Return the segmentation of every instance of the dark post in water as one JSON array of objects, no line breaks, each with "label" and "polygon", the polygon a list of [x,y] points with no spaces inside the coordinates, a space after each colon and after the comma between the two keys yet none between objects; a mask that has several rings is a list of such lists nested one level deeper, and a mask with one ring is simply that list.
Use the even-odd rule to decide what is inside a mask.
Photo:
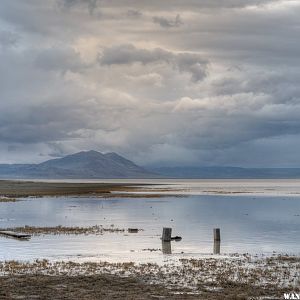
[{"label": "dark post in water", "polygon": [[220,245],[221,241],[220,234],[220,230],[219,228],[215,228],[214,230],[213,228],[214,236],[214,249],[213,253],[216,254],[220,254]]},{"label": "dark post in water", "polygon": [[220,234],[220,228],[216,228],[213,230],[214,234],[214,241],[219,241],[220,242],[221,241]]},{"label": "dark post in water", "polygon": [[162,241],[166,242],[170,242],[171,240],[171,238],[172,228],[168,228],[164,227],[163,230],[162,237]]}]

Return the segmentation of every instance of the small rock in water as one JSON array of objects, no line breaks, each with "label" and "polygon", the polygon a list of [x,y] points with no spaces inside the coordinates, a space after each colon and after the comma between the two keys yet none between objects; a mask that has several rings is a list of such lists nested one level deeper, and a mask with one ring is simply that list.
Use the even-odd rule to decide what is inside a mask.
[{"label": "small rock in water", "polygon": [[171,240],[180,241],[182,240],[182,237],[178,236],[174,236],[176,237],[171,237]]}]

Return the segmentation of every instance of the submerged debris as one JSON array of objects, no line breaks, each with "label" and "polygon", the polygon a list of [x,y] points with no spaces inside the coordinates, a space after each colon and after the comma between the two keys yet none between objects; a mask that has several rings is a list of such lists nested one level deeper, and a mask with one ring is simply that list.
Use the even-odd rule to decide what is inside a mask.
[{"label": "submerged debris", "polygon": [[0,235],[12,238],[26,240],[30,239],[31,235],[22,233],[20,233],[12,231],[0,231]]},{"label": "submerged debris", "polygon": [[135,228],[128,228],[128,233],[139,233],[137,232],[141,231],[141,229]]},{"label": "submerged debris", "polygon": [[178,236],[174,236],[176,237],[171,237],[171,240],[177,241],[181,241],[182,239],[182,237]]}]

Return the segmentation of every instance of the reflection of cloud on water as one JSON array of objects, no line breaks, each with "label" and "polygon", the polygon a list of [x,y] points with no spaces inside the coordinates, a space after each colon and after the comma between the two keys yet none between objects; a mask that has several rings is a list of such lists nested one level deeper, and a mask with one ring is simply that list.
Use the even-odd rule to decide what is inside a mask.
[{"label": "reflection of cloud on water", "polygon": [[222,237],[222,253],[247,252],[251,253],[276,251],[281,252],[300,252],[300,242],[294,237],[300,235],[300,218],[294,216],[300,213],[300,203],[296,197],[258,197],[237,195],[233,197],[225,195],[198,195],[181,198],[175,197],[168,197],[161,199],[138,198],[134,199],[120,198],[101,199],[93,197],[77,197],[40,198],[14,203],[15,205],[1,204],[0,220],[2,228],[28,225],[37,226],[79,226],[88,227],[96,224],[106,226],[113,225],[122,228],[141,228],[145,230],[134,235],[110,234],[99,237],[86,236],[74,237],[45,237],[41,239],[33,239],[27,244],[23,242],[21,250],[16,241],[1,241],[0,257],[6,257],[16,255],[16,257],[31,257],[49,253],[54,249],[60,257],[79,254],[90,256],[104,255],[106,259],[118,259],[133,256],[140,260],[159,258],[162,253],[148,253],[141,249],[160,249],[162,245],[160,239],[163,227],[172,227],[174,235],[182,236],[183,240],[179,243],[172,243],[172,255],[178,255],[182,252],[186,255],[208,254],[213,252],[213,241],[212,228],[221,228]]}]

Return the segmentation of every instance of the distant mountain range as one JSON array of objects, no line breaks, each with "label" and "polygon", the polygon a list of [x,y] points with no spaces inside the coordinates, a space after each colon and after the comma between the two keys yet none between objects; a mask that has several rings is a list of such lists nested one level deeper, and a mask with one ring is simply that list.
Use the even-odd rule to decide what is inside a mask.
[{"label": "distant mountain range", "polygon": [[171,178],[178,178],[201,179],[277,179],[293,179],[300,178],[300,168],[252,168],[230,167],[159,167],[157,168],[147,168],[150,170],[164,177]]},{"label": "distant mountain range", "polygon": [[84,151],[78,153],[66,156],[62,158],[54,159],[38,164],[0,164],[0,178],[13,179],[102,179],[125,178],[139,179],[140,178],[161,178],[214,179],[273,179],[278,178],[283,179],[300,178],[300,168],[250,168],[228,167],[153,167],[142,167],[137,165],[131,161],[115,153],[109,153],[103,154],[96,151]]},{"label": "distant mountain range", "polygon": [[43,178],[54,179],[58,178],[73,179],[88,179],[135,178],[152,178],[157,177],[157,175],[139,166],[119,155],[115,153],[109,153],[103,154],[96,151],[84,151],[58,159],[54,159],[38,164],[0,164],[0,178]]}]

